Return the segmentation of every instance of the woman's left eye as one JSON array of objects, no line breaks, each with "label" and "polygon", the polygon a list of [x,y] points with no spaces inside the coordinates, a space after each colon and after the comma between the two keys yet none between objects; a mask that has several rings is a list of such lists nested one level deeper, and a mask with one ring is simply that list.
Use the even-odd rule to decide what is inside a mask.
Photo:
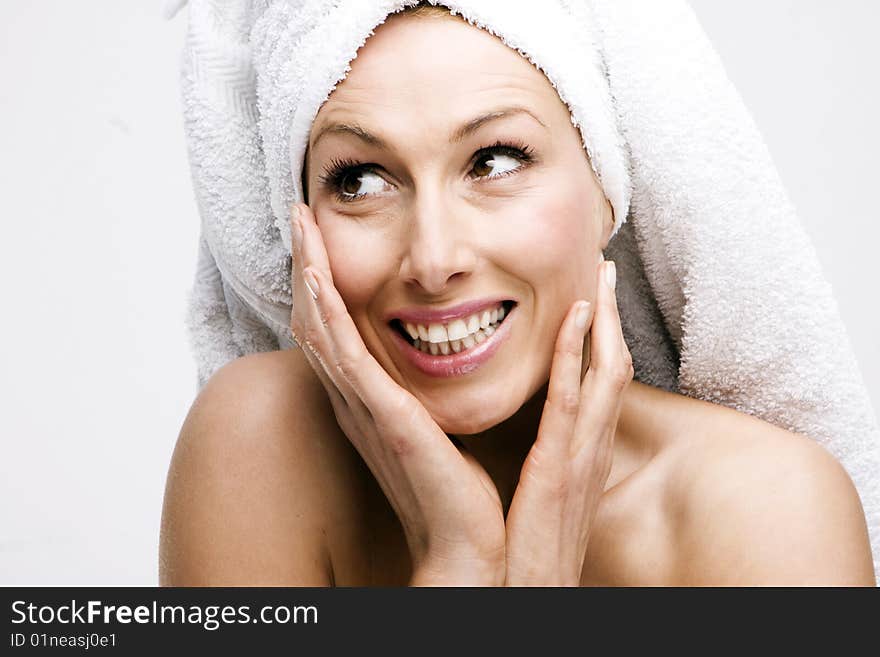
[{"label": "woman's left eye", "polygon": [[524,167],[531,159],[530,154],[525,150],[511,146],[499,145],[479,150],[472,169],[472,178],[493,179],[503,177],[513,173]]}]

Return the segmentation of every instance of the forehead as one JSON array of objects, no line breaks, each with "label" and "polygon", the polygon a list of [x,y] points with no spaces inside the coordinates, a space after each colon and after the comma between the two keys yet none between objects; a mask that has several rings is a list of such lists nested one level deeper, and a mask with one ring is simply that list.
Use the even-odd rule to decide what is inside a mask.
[{"label": "forehead", "polygon": [[376,120],[387,124],[395,118],[408,122],[453,123],[469,116],[477,109],[496,105],[521,105],[550,121],[558,120],[569,123],[569,112],[548,80],[534,65],[493,35],[456,17],[413,17],[405,15],[391,16],[366,42],[352,62],[350,71],[325,102],[312,126],[313,135],[326,122],[352,116]]}]

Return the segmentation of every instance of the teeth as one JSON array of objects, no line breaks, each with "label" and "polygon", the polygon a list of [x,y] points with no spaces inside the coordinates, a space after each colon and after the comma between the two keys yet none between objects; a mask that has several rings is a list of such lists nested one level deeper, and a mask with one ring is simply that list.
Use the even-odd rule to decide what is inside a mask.
[{"label": "teeth", "polygon": [[478,330],[487,328],[503,319],[505,315],[503,305],[491,310],[487,310],[471,315],[466,318],[456,319],[446,325],[433,323],[428,325],[405,323],[405,330],[414,339],[418,336],[422,341],[437,342],[460,340],[469,334],[474,335]]},{"label": "teeth", "polygon": [[456,353],[482,343],[495,332],[498,322],[502,321],[506,314],[503,306],[499,305],[496,309],[482,311],[464,318],[454,320],[447,325],[439,324],[432,324],[424,325],[407,322],[403,323],[405,331],[413,340],[413,346],[423,352],[434,355]]},{"label": "teeth", "polygon": [[447,355],[451,353],[457,353],[470,348],[485,341],[495,330],[493,326],[488,328],[479,330],[475,333],[459,340],[446,341],[438,343],[423,341],[417,338],[414,341],[414,347],[425,353]]},{"label": "teeth", "polygon": [[427,340],[432,343],[437,343],[446,341],[450,338],[447,334],[447,329],[441,324],[430,324],[427,333]]},{"label": "teeth", "polygon": [[475,314],[468,318],[466,328],[467,333],[472,334],[476,333],[481,327],[480,322],[480,318]]},{"label": "teeth", "polygon": [[[468,328],[464,321],[457,319],[452,322],[448,325],[448,329],[444,333],[444,340],[448,332],[448,339],[451,341],[459,340],[468,335]],[[434,325],[431,325],[433,329]]]}]

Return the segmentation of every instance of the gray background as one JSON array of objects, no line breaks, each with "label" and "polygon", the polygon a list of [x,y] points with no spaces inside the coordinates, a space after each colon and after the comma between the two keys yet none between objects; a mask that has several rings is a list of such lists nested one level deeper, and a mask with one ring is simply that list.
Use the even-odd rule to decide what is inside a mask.
[{"label": "gray background", "polygon": [[[4,0],[0,5],[0,200],[3,216],[0,261],[3,319],[0,323],[0,451],[0,584],[156,584],[159,522],[166,470],[177,434],[194,395],[195,371],[183,327],[186,298],[194,269],[198,222],[188,171],[177,82],[185,14],[168,24],[161,19],[161,2],[105,0]],[[880,59],[880,46],[871,32],[880,18],[880,4],[865,2],[693,0],[693,6],[765,136],[789,193],[818,249],[875,406],[880,409],[880,320],[874,287],[880,273],[877,206],[865,191],[877,188],[880,102],[874,66]]]}]

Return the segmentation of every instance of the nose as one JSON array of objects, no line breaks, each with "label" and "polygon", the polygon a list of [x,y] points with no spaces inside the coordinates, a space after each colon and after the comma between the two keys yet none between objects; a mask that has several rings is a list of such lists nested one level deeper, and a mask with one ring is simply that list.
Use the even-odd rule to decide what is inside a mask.
[{"label": "nose", "polygon": [[454,280],[465,280],[473,270],[476,259],[467,228],[460,225],[451,206],[432,194],[432,198],[417,199],[413,205],[407,225],[407,242],[400,268],[400,275],[406,283],[429,295],[438,295],[448,291]]}]

